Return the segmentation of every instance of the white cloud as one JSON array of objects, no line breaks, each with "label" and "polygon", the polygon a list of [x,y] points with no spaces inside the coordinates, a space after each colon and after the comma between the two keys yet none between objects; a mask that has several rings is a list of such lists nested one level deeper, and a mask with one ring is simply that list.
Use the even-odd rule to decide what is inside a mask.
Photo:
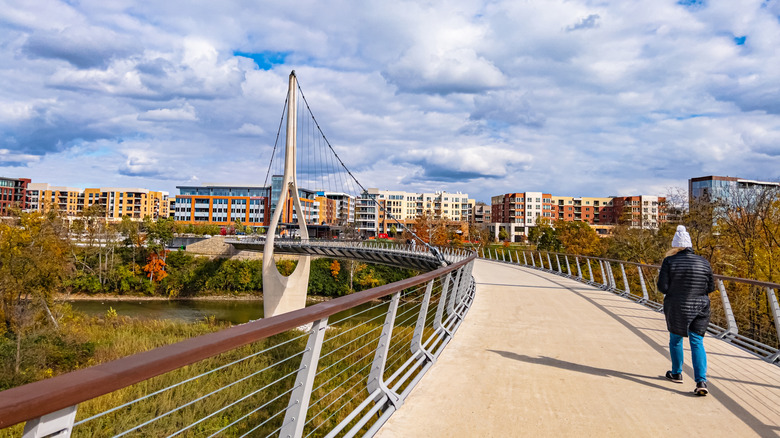
[{"label": "white cloud", "polygon": [[[189,4],[185,15],[177,3],[30,1],[8,5],[0,11],[0,54],[5,60],[0,76],[0,118],[0,174],[25,172],[34,179],[65,185],[146,185],[175,193],[175,185],[192,180],[262,182],[279,125],[289,73],[294,68],[317,120],[339,155],[366,186],[394,189],[465,191],[483,201],[500,192],[535,190],[575,196],[621,194],[684,185],[689,177],[722,173],[750,178],[775,178],[780,162],[780,26],[778,1],[708,2],[704,7],[687,8],[674,1],[605,3],[580,0],[384,2],[369,0],[357,8],[341,3],[312,3],[303,8],[265,1],[250,8],[239,2]],[[233,56],[234,51],[277,60],[261,69],[249,58]]]},{"label": "white cloud", "polygon": [[198,118],[194,107],[188,103],[185,103],[184,105],[178,108],[165,108],[146,111],[146,112],[138,116],[138,120],[145,121],[196,121]]}]

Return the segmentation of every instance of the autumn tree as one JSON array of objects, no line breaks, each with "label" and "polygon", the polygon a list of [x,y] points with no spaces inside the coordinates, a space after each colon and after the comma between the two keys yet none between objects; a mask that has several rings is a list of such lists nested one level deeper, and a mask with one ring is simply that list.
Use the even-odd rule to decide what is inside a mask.
[{"label": "autumn tree", "polygon": [[16,339],[16,356],[15,371],[19,372],[22,354],[22,340],[26,333],[44,321],[50,321],[55,328],[59,326],[51,310],[54,296],[72,269],[70,243],[67,237],[68,228],[54,209],[44,214],[36,212],[30,213],[19,213],[17,224],[0,223],[0,296],[2,296],[2,307],[0,311],[4,324],[1,330]]},{"label": "autumn tree", "polygon": [[581,221],[565,221],[559,220],[555,222],[556,238],[560,241],[561,247],[564,251],[571,254],[596,256],[601,254],[602,246],[602,241],[596,232],[587,222]]}]

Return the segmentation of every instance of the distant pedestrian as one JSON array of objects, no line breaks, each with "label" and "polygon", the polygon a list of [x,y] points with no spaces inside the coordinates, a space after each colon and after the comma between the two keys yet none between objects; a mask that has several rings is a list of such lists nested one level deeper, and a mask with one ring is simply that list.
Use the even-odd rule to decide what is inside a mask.
[{"label": "distant pedestrian", "polygon": [[693,252],[690,236],[684,226],[679,225],[672,241],[672,248],[666,253],[658,278],[658,290],[664,294],[664,311],[670,338],[670,352],[672,369],[666,373],[666,378],[677,383],[682,383],[683,349],[683,337],[689,337],[696,386],[693,393],[701,396],[708,395],[706,374],[707,362],[703,341],[710,319],[710,300],[708,294],[714,290],[714,280],[710,262]]}]

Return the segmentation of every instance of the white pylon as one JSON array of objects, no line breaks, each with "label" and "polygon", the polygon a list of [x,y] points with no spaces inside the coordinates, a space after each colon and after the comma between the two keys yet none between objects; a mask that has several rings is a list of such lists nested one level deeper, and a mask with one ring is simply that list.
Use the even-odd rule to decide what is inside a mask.
[{"label": "white pylon", "polygon": [[305,307],[310,268],[310,256],[300,256],[295,270],[290,276],[284,277],[277,269],[273,253],[274,241],[278,224],[289,196],[292,196],[301,238],[308,239],[308,232],[304,213],[301,206],[297,183],[297,146],[296,142],[297,132],[297,83],[295,73],[293,70],[289,77],[288,102],[288,109],[286,131],[285,162],[283,180],[279,196],[266,237],[263,256],[263,286],[264,318],[270,317]]}]

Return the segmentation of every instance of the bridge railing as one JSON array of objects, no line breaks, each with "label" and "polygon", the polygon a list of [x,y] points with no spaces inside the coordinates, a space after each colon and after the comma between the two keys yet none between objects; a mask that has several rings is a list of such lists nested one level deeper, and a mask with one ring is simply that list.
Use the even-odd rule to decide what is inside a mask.
[{"label": "bridge railing", "polygon": [[28,437],[67,436],[336,436],[372,435],[400,405],[448,344],[470,307],[476,290],[472,274],[475,253],[462,260],[419,276],[327,301],[307,308],[237,326],[89,368],[0,392],[0,424],[3,434]]},{"label": "bridge railing", "polygon": [[[711,335],[736,345],[772,363],[780,365],[780,308],[777,295],[779,284],[719,275],[714,275],[719,299],[711,300],[711,322],[708,331]],[[596,257],[549,252],[500,249],[482,249],[478,255],[483,258],[530,267],[574,279],[608,290],[658,311],[663,312],[663,294],[658,291],[656,286],[660,266]],[[734,308],[739,309],[739,318],[735,317]]]},{"label": "bridge railing", "polygon": [[[431,254],[429,249],[424,245],[410,244],[392,241],[383,241],[356,239],[322,239],[276,238],[274,240],[276,246],[285,246],[343,248],[350,248],[379,250],[390,251],[402,255],[427,255]],[[465,259],[471,255],[473,251],[468,250],[461,248],[457,248],[441,246],[434,247],[441,253],[448,262],[454,262]],[[249,243],[264,243],[266,239],[262,236],[235,236],[232,242]]]}]

